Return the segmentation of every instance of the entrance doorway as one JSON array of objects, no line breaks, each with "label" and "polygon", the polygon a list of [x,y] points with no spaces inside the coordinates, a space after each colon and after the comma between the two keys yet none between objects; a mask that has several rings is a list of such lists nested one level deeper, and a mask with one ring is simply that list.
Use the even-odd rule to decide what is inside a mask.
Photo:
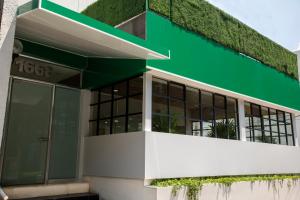
[{"label": "entrance doorway", "polygon": [[15,78],[12,78],[10,99],[7,120],[2,167],[1,182],[3,186],[14,185],[41,184],[53,180],[58,180],[75,179],[77,175],[78,140],[80,97],[80,90],[46,83]]}]

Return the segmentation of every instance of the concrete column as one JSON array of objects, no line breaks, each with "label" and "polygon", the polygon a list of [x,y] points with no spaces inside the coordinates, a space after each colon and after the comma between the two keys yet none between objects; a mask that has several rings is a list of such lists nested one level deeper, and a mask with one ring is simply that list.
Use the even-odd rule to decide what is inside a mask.
[{"label": "concrete column", "polygon": [[80,110],[79,137],[79,144],[80,142],[79,149],[79,158],[78,171],[78,175],[79,179],[81,179],[83,175],[84,155],[84,138],[88,136],[89,134],[89,125],[90,109],[91,95],[91,91],[89,90],[81,90],[80,105]]},{"label": "concrete column", "polygon": [[246,135],[246,131],[245,116],[245,112],[244,101],[240,99],[238,101],[238,109],[239,119],[239,123],[240,139],[242,141],[247,141]]},{"label": "concrete column", "polygon": [[4,126],[6,111],[8,94],[9,82],[11,64],[15,32],[16,18],[15,14],[17,9],[17,2],[10,0],[4,0],[3,8],[3,12],[1,24],[0,37],[0,144],[1,144],[4,128]]},{"label": "concrete column", "polygon": [[149,131],[149,133],[152,129],[152,75],[149,73],[144,73],[143,78],[143,120],[143,131]]},{"label": "concrete column", "polygon": [[299,146],[300,142],[299,143],[300,136],[299,138],[300,132],[300,118],[299,114],[298,116],[294,114],[292,114],[293,131],[294,134],[295,146]]}]

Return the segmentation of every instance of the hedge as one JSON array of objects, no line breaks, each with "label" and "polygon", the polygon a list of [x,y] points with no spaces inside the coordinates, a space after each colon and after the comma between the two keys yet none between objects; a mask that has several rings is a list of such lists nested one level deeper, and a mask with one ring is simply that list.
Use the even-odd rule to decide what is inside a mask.
[{"label": "hedge", "polygon": [[98,1],[87,7],[82,13],[83,14],[103,22],[111,25],[114,26],[131,18],[141,13],[145,10],[145,0],[98,0]]},{"label": "hedge", "polygon": [[[215,7],[204,0],[149,0],[149,8],[158,13],[170,18],[173,22],[191,31],[199,33],[209,39],[211,39],[225,46],[247,55],[268,65],[294,78],[297,78],[297,59],[295,54],[286,49],[260,34],[256,31],[227,14],[221,10]],[[169,2],[171,2],[171,6],[169,6]]]}]

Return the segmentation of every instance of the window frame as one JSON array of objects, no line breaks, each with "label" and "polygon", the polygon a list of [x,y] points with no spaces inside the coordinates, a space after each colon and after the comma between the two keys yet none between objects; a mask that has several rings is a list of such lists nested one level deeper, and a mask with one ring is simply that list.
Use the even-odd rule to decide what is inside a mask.
[{"label": "window frame", "polygon": [[[264,106],[249,102],[244,102],[250,105],[250,115],[246,117],[249,118],[249,126],[246,126],[246,131],[250,131],[250,137],[247,137],[247,141],[253,142],[257,142],[256,139],[255,130],[261,131],[262,135],[262,143],[277,144],[291,146],[295,146],[295,138],[292,119],[292,114],[284,111]],[[259,115],[261,127],[260,130],[255,128],[254,126],[254,122],[253,117],[258,117],[253,115],[253,106],[257,106],[259,109]],[[262,114],[262,108],[267,108],[268,116],[268,125],[265,125],[264,120],[267,120],[266,119]],[[277,131],[274,130],[274,120],[271,116],[271,109],[276,115],[276,122],[275,126]],[[266,142],[266,132],[271,132],[270,133],[270,138],[271,138],[270,142]],[[290,118],[290,122],[288,123],[287,124],[286,117],[287,113],[288,114]],[[288,125],[292,126],[291,127],[291,133],[289,134],[287,130]],[[279,121],[279,113],[281,113],[283,118],[282,121]],[[288,137],[292,137],[292,144],[289,144]],[[284,133],[281,133],[280,128],[283,125],[284,127]],[[278,143],[273,141],[274,137],[278,139]],[[285,144],[282,140],[282,135],[285,139]],[[269,126],[269,131],[267,129],[266,131],[266,126]]]},{"label": "window frame", "polygon": [[[97,111],[97,118],[95,119],[89,119],[89,124],[94,123],[96,122],[97,126],[96,133],[91,133],[90,131],[89,135],[93,135],[98,136],[98,135],[102,135],[104,134],[100,134],[100,121],[106,120],[110,120],[110,128],[109,135],[111,134],[115,134],[117,133],[113,133],[114,119],[121,118],[125,117],[125,122],[124,133],[128,132],[129,117],[133,116],[142,115],[143,112],[141,107],[141,112],[139,112],[129,113],[129,99],[132,97],[143,96],[144,90],[143,92],[143,87],[141,91],[141,92],[130,94],[129,87],[129,82],[134,79],[139,78],[144,82],[143,77],[142,75],[138,75],[133,77],[113,83],[114,84],[107,85],[93,90],[90,92],[98,92],[98,99],[96,103],[90,103],[90,112],[92,112],[91,108],[94,106],[98,106]],[[116,115],[114,113],[114,106],[115,102],[120,100],[125,100],[125,112],[124,114]],[[123,96],[115,98],[114,93],[114,87],[119,84],[122,83],[126,84],[126,91],[125,96]],[[108,117],[102,117],[100,116],[101,108],[105,103],[110,103],[110,113]],[[106,88],[107,88],[110,87],[110,94],[111,96],[109,100],[107,100],[101,101],[101,91]],[[143,97],[142,100],[143,102]]]},{"label": "window frame", "polygon": [[[166,82],[167,91],[166,95],[157,94],[153,89],[152,92],[152,106],[153,108],[153,102],[154,97],[157,97],[167,99],[167,114],[155,113],[152,108],[152,122],[155,116],[166,117],[168,118],[168,133],[175,133],[171,131],[171,121],[172,117],[170,111],[170,101],[172,100],[183,101],[184,105],[184,112],[182,116],[184,117],[185,129],[185,133],[180,133],[176,132],[175,134],[182,134],[189,135],[195,132],[200,131],[200,136],[203,136],[203,110],[202,93],[209,93],[212,97],[212,128],[215,133],[215,137],[218,138],[216,131],[216,112],[215,97],[218,96],[224,98],[224,107],[226,126],[226,130],[227,138],[222,139],[233,139],[230,138],[228,126],[229,126],[228,111],[228,100],[229,98],[235,101],[235,128],[236,140],[240,140],[239,120],[238,99],[224,95],[203,90],[196,88],[183,84],[157,77],[153,77],[152,81],[152,85],[155,80],[159,80],[165,82]],[[187,92],[188,88],[189,88],[198,92],[198,104],[199,108],[198,119],[187,117]],[[170,84],[178,85],[182,87],[183,93],[183,98],[181,99],[170,96]],[[187,128],[188,121],[194,121],[199,119],[200,123],[200,130],[194,130],[192,126],[191,133],[188,133],[188,126]],[[153,121],[152,123],[152,130],[153,128]]]}]

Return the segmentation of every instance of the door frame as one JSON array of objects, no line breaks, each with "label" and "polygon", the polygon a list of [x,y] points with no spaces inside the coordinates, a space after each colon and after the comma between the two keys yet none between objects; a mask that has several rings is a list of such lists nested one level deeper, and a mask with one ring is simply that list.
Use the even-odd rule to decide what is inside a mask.
[{"label": "door frame", "polygon": [[[28,82],[51,86],[52,88],[51,105],[50,107],[49,120],[47,148],[46,161],[46,166],[44,174],[44,182],[40,184],[59,183],[60,183],[78,180],[79,176],[79,171],[80,151],[80,142],[81,144],[80,138],[81,140],[80,133],[80,128],[78,128],[78,142],[77,147],[78,149],[76,159],[77,159],[76,170],[76,174],[74,178],[68,179],[53,179],[49,180],[49,172],[50,162],[52,131],[53,124],[53,120],[55,105],[56,89],[57,87],[62,88],[79,91],[81,93],[80,89],[58,84],[51,83],[43,81],[35,80],[27,78],[15,76],[11,75],[9,79],[8,97],[7,98],[6,109],[4,123],[3,134],[1,143],[0,158],[0,182],[2,182],[3,167],[4,161],[7,138],[8,130],[8,126],[11,106],[12,88],[14,79],[15,80],[27,81]],[[79,113],[78,120],[79,126],[80,124],[80,110]],[[30,185],[34,185],[32,184],[27,184]]]}]

